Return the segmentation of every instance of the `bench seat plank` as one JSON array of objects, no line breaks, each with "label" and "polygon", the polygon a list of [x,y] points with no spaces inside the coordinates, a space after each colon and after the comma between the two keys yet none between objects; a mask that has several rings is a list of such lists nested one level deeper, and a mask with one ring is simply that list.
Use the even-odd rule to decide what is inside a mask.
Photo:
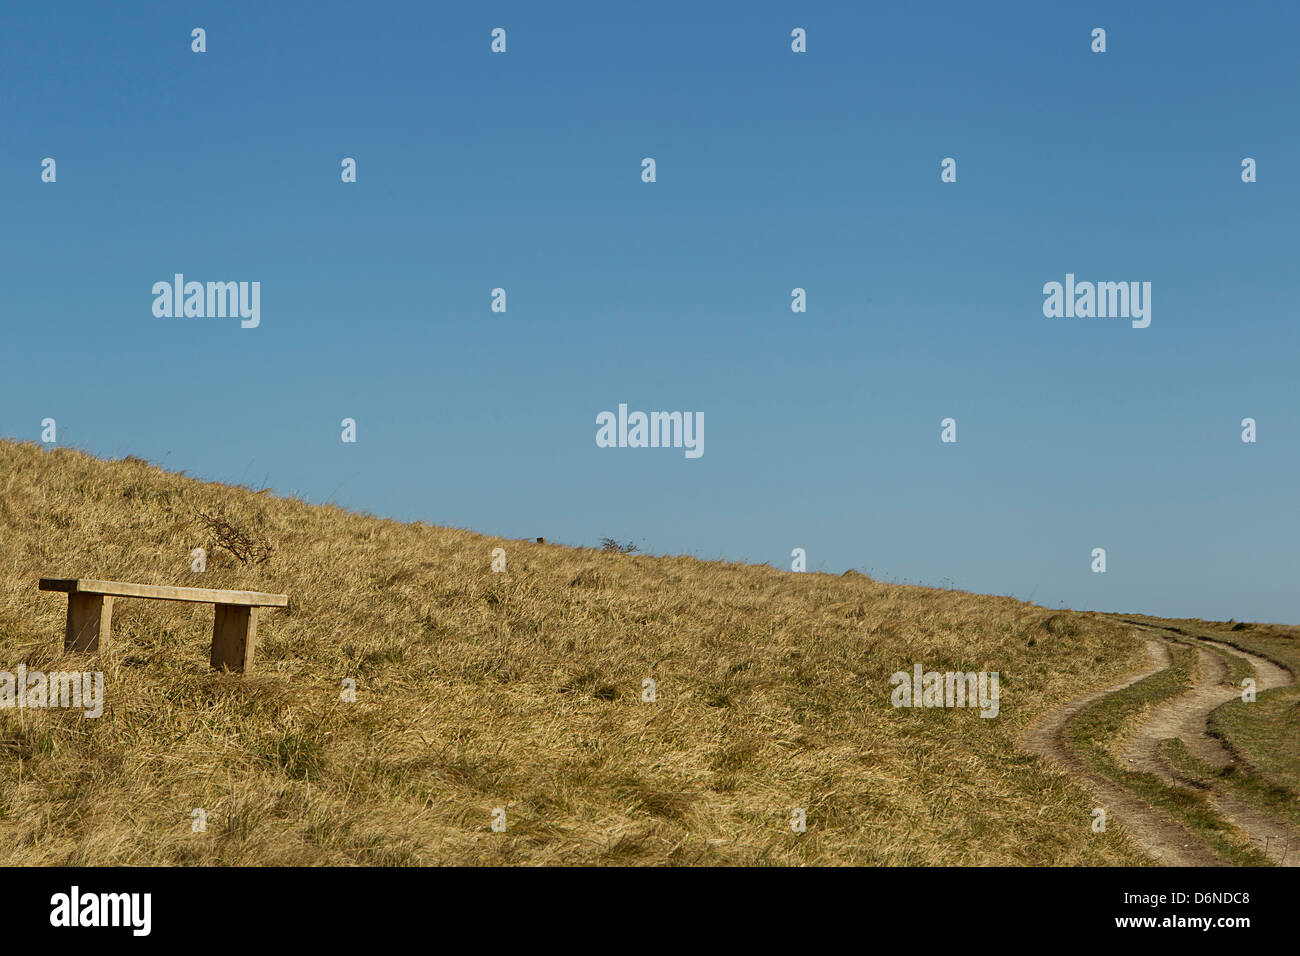
[{"label": "bench seat plank", "polygon": [[283,608],[288,606],[288,595],[248,591],[140,584],[90,579],[72,579],[40,578],[39,590],[116,597],[129,597],[205,603],[230,606]]}]

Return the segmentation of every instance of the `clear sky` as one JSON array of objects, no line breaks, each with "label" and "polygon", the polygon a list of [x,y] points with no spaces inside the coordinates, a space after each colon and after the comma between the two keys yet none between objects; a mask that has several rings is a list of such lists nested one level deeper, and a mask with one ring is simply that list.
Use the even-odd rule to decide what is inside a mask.
[{"label": "clear sky", "polygon": [[[56,419],[58,443],[395,517],[574,544],[632,540],[645,550],[790,566],[792,548],[805,548],[808,568],[1014,595],[1046,605],[1300,623],[1297,363],[1300,17],[1296,4],[364,3],[163,2],[9,4],[0,33],[0,436],[38,441],[44,417]],[[703,412],[706,451],[596,447],[596,415],[618,407]],[[261,320],[155,317],[152,285],[181,272],[191,281],[260,281]],[[1043,284],[1083,280],[1151,282],[1151,327],[1113,318],[1045,318]],[[957,420],[957,443],[939,441],[943,418]],[[357,183],[341,182],[342,158],[357,160]],[[1091,53],[1093,27],[1106,28],[1107,52]],[[957,182],[940,182],[943,158],[957,160]],[[506,29],[507,53],[490,52],[494,27]],[[807,312],[791,312],[792,288],[807,290]],[[791,52],[793,28],[807,30],[807,53]],[[206,53],[191,52],[192,28],[206,29]],[[1244,417],[1257,420],[1258,442],[1241,441]],[[1095,547],[1107,549],[1107,573],[1091,572]],[[1244,157],[1256,159],[1258,182],[1242,183]],[[344,417],[357,420],[357,442],[340,440]],[[56,183],[41,182],[43,158],[56,159]],[[642,182],[642,158],[655,158],[657,182]],[[507,290],[507,312],[489,309],[496,287]]]}]

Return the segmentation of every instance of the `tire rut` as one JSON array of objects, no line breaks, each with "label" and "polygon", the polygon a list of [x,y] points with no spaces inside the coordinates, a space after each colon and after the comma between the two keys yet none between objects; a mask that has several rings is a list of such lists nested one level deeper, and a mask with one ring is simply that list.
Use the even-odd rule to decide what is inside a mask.
[{"label": "tire rut", "polygon": [[1216,770],[1225,770],[1239,760],[1220,738],[1208,734],[1208,719],[1213,710],[1240,695],[1242,689],[1228,682],[1230,671],[1223,655],[1231,655],[1247,661],[1253,669],[1257,692],[1293,685],[1295,676],[1272,661],[1226,643],[1175,629],[1171,639],[1195,648],[1198,658],[1198,683],[1188,691],[1155,706],[1124,745],[1124,757],[1133,769],[1153,774],[1170,786],[1202,791],[1218,812],[1246,835],[1257,849],[1278,866],[1300,866],[1300,833],[1256,807],[1238,798],[1226,783],[1217,781],[1209,785],[1188,778],[1162,756],[1161,747],[1165,740],[1181,739],[1191,755]]},{"label": "tire rut", "polygon": [[1118,822],[1146,854],[1161,864],[1175,866],[1222,866],[1222,861],[1213,851],[1170,815],[1093,770],[1066,742],[1065,731],[1071,719],[1093,704],[1171,666],[1172,657],[1166,644],[1158,640],[1148,640],[1147,648],[1151,663],[1149,667],[1115,684],[1071,701],[1049,713],[1024,735],[1023,742],[1030,750],[1056,763],[1084,782],[1112,818]]}]

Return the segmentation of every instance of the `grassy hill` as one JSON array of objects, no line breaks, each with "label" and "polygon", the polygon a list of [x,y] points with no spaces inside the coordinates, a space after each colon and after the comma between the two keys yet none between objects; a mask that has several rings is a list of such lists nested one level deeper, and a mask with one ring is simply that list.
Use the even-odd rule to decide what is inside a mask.
[{"label": "grassy hill", "polygon": [[[1017,744],[1023,730],[1044,711],[1146,665],[1144,639],[1109,616],[1048,610],[1011,599],[756,566],[629,554],[491,538],[456,529],[401,523],[168,473],[138,460],[102,461],[78,452],[0,441],[0,669],[104,670],[107,703],[99,720],[62,710],[0,710],[0,862],[8,864],[662,864],[1129,864],[1147,862],[1118,826],[1094,834],[1087,791]],[[113,642],[101,657],[63,655],[64,598],[36,590],[41,575],[287,592],[291,607],[263,615],[257,664],[249,677],[209,671],[212,606],[122,599],[114,609]],[[920,662],[926,669],[1000,672],[1001,712],[994,720],[969,709],[894,709],[889,676]],[[243,563],[217,543],[204,516],[222,519],[271,553],[262,563]],[[209,551],[206,573],[190,571],[191,550]],[[505,548],[508,570],[494,574],[491,551]],[[807,832],[791,830],[792,809],[806,810]],[[206,811],[207,832],[191,832],[193,809]],[[357,702],[340,700],[344,679],[356,680]],[[506,832],[492,832],[492,813],[505,808]],[[646,678],[656,684],[656,701],[641,700]]]}]

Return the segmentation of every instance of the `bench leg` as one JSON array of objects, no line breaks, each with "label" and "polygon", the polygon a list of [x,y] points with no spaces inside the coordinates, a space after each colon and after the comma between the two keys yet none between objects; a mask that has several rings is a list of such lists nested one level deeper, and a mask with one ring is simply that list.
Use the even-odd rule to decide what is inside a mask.
[{"label": "bench leg", "polygon": [[111,636],[111,622],[113,597],[78,593],[68,593],[68,610],[65,634],[65,652],[94,652],[107,645]]},{"label": "bench leg", "polygon": [[216,604],[213,637],[211,652],[211,665],[214,669],[247,672],[251,669],[256,649],[256,631],[258,608]]}]

